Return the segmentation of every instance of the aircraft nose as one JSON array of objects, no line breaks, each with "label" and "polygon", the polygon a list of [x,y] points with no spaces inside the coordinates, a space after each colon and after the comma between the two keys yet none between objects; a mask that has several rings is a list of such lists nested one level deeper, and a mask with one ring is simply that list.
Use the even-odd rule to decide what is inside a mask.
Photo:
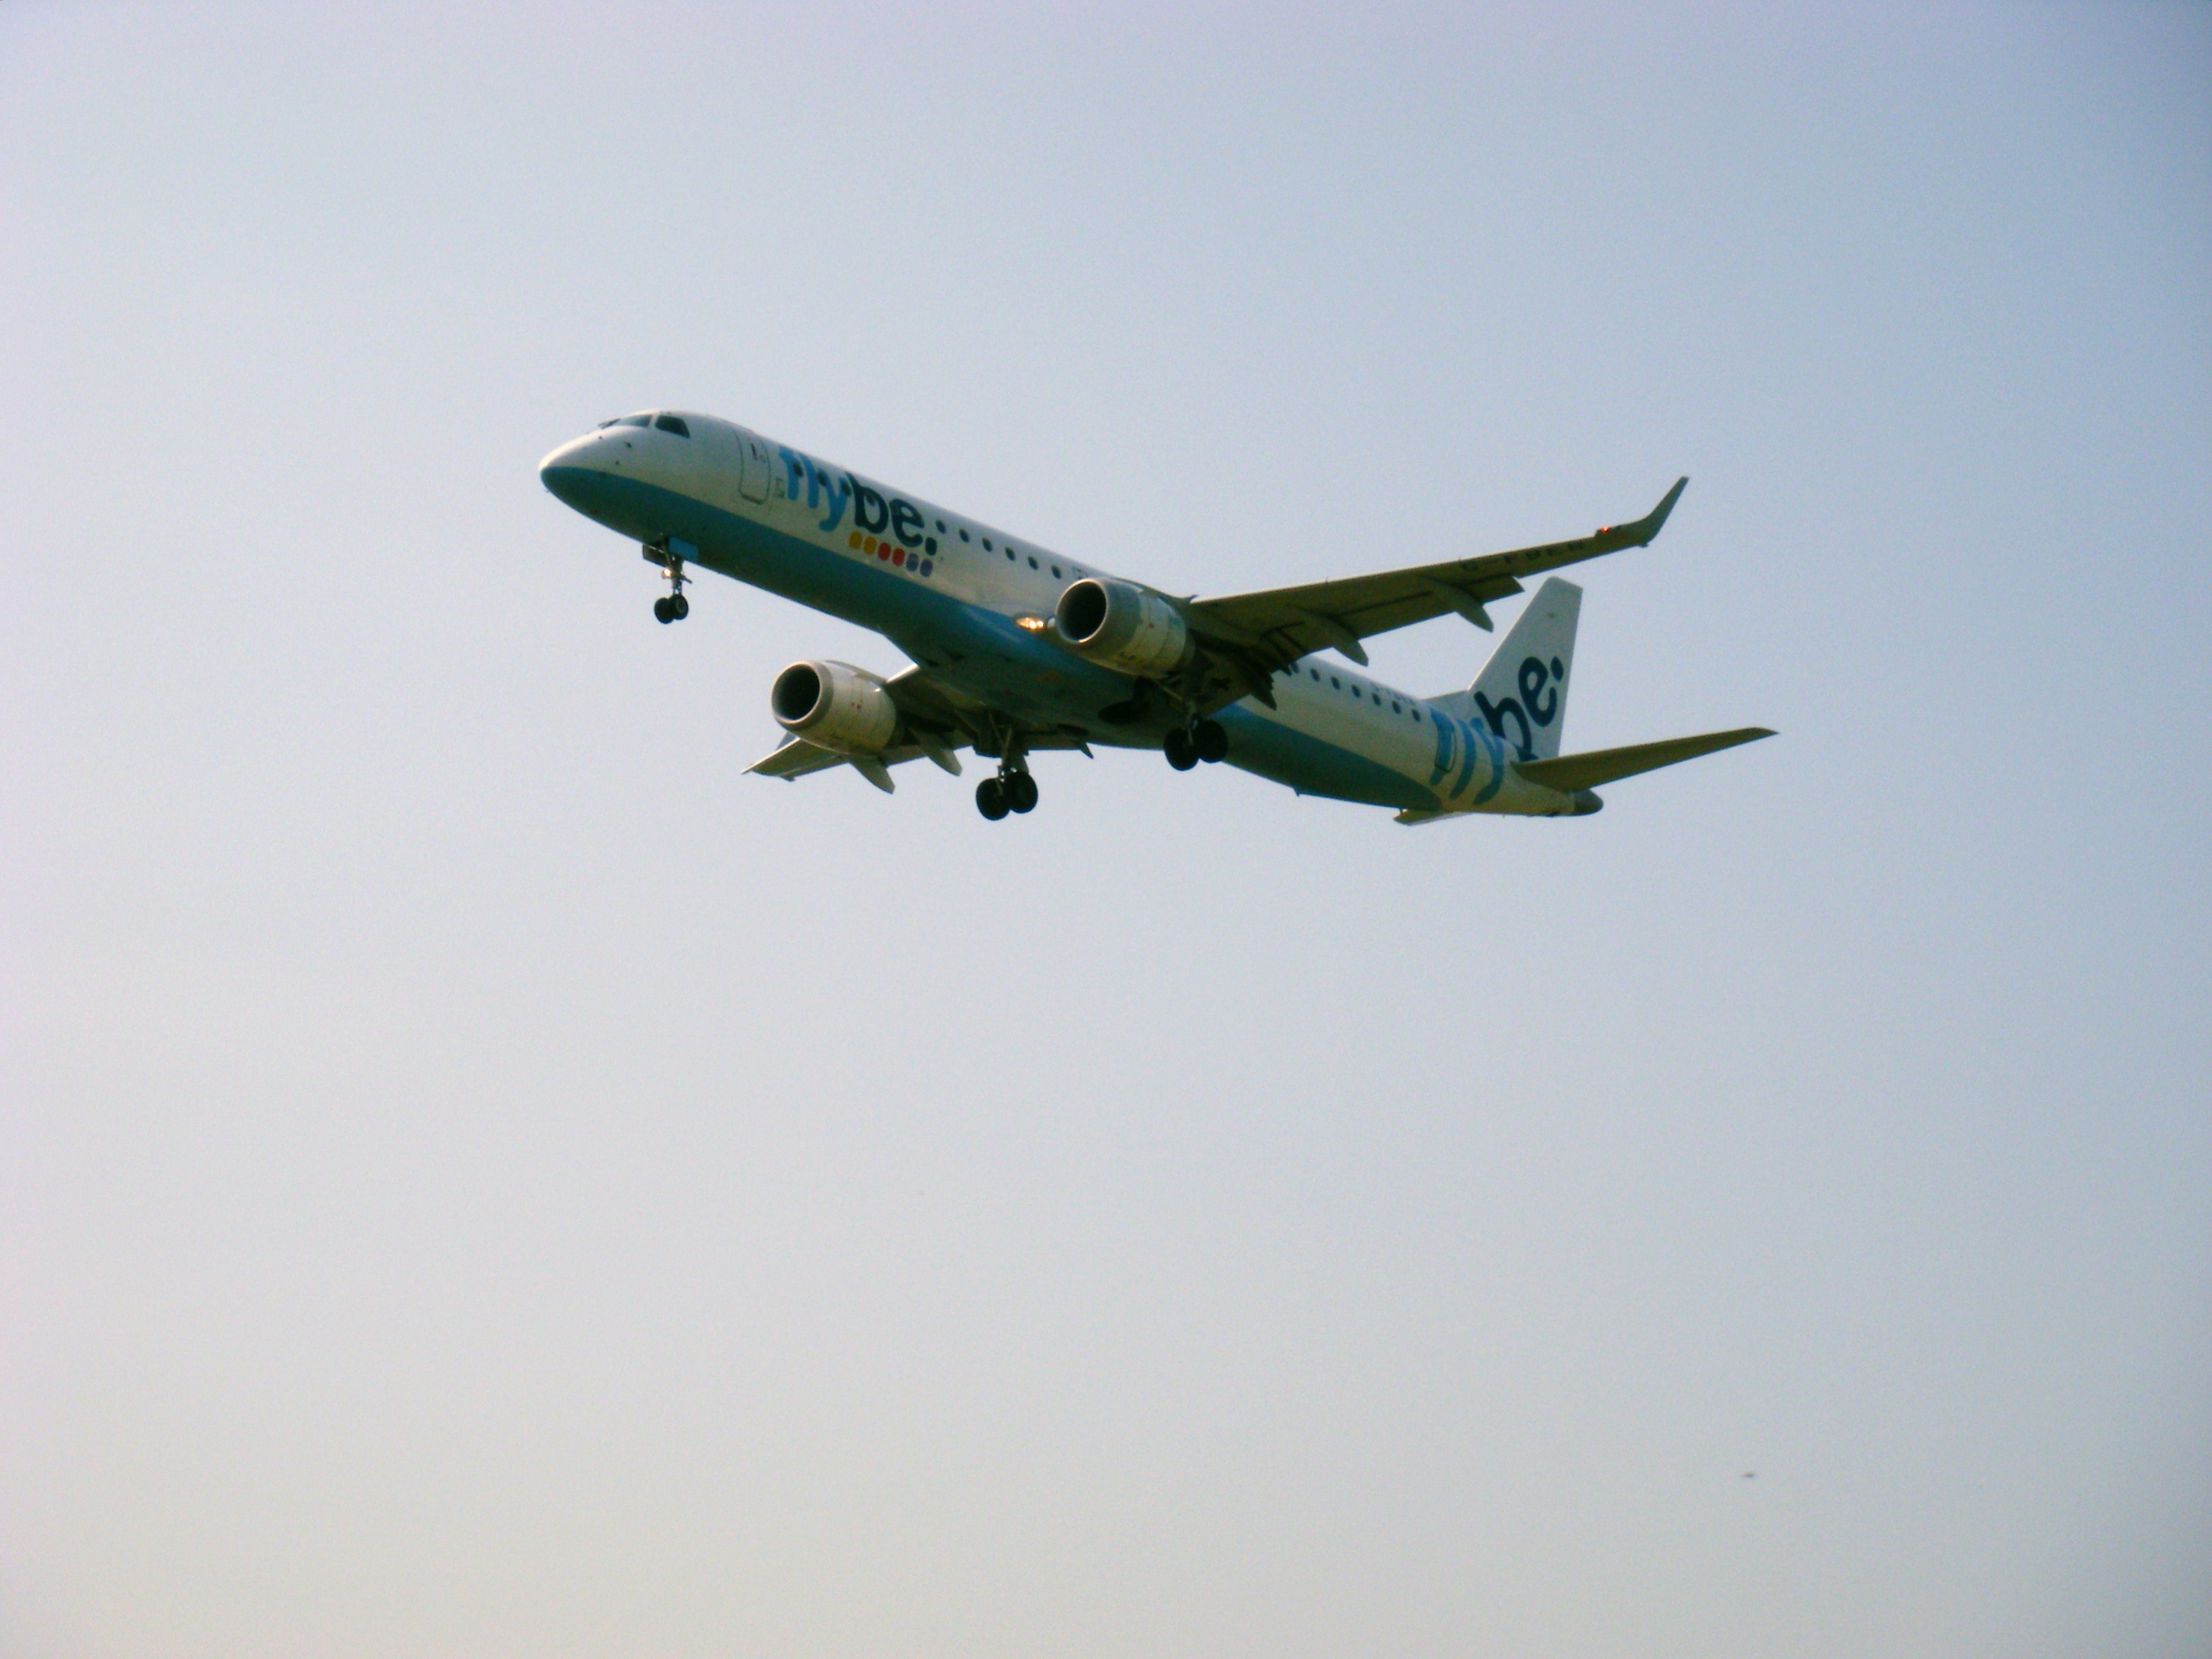
[{"label": "aircraft nose", "polygon": [[591,463],[598,434],[591,434],[571,441],[545,455],[538,468],[541,481],[550,493],[568,505],[575,506],[579,489],[597,469]]}]

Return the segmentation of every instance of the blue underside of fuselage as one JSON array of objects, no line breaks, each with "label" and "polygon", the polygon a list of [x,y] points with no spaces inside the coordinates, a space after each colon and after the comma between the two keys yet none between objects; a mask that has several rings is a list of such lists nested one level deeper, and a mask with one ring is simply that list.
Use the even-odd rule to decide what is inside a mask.
[{"label": "blue underside of fuselage", "polygon": [[[671,538],[692,544],[692,562],[884,635],[936,675],[1034,730],[1051,730],[1119,747],[1156,747],[1168,727],[1162,721],[1117,726],[1102,720],[1099,710],[1129,699],[1133,683],[1019,627],[1009,617],[964,601],[882,565],[854,559],[673,490],[587,468],[553,467],[542,475],[549,491],[580,514],[642,544]],[[1264,709],[1241,702],[1215,714],[1230,737],[1229,763],[1305,793],[1391,807],[1435,810],[1437,795],[1376,762],[1270,719]]]}]

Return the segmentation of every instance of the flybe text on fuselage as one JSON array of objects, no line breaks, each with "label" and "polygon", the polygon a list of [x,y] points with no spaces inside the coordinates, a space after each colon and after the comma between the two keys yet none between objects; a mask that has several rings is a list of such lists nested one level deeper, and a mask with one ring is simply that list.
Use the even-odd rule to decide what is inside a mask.
[{"label": "flybe text on fuselage", "polygon": [[849,472],[835,473],[805,454],[785,446],[776,452],[784,466],[784,489],[788,499],[798,500],[803,491],[805,507],[823,513],[816,529],[833,534],[842,522],[848,502],[853,509],[854,527],[864,536],[874,536],[894,544],[883,556],[903,564],[905,555],[921,554],[924,566],[932,563],[939,552],[936,538],[928,532],[928,521],[921,510],[903,498],[876,490]]}]

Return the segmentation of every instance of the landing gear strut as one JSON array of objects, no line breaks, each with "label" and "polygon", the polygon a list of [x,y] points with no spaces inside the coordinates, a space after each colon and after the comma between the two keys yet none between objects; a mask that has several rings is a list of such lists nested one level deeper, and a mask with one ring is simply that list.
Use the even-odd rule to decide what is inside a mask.
[{"label": "landing gear strut", "polygon": [[684,574],[684,559],[671,551],[665,540],[646,544],[643,550],[646,560],[659,564],[672,585],[672,592],[655,601],[652,610],[655,618],[664,625],[685,619],[690,613],[690,605],[683,590],[690,579]]},{"label": "landing gear strut", "polygon": [[1177,770],[1188,770],[1201,761],[1212,763],[1225,759],[1230,747],[1225,729],[1215,720],[1203,718],[1188,727],[1170,730],[1164,739],[1163,749],[1169,763]]}]

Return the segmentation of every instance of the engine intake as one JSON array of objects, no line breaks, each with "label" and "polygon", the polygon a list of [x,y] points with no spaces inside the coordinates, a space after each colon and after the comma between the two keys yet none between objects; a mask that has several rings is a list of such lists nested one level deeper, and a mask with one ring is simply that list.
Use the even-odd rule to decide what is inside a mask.
[{"label": "engine intake", "polygon": [[1061,638],[1086,659],[1123,673],[1146,678],[1161,678],[1188,663],[1195,651],[1186,621],[1176,609],[1159,595],[1127,583],[1086,578],[1073,584],[1062,592],[1055,610],[1055,623]]},{"label": "engine intake", "polygon": [[874,755],[890,745],[900,722],[896,706],[881,678],[846,663],[818,660],[794,663],[779,673],[771,689],[771,709],[777,722],[787,731],[823,749],[847,755]]}]

